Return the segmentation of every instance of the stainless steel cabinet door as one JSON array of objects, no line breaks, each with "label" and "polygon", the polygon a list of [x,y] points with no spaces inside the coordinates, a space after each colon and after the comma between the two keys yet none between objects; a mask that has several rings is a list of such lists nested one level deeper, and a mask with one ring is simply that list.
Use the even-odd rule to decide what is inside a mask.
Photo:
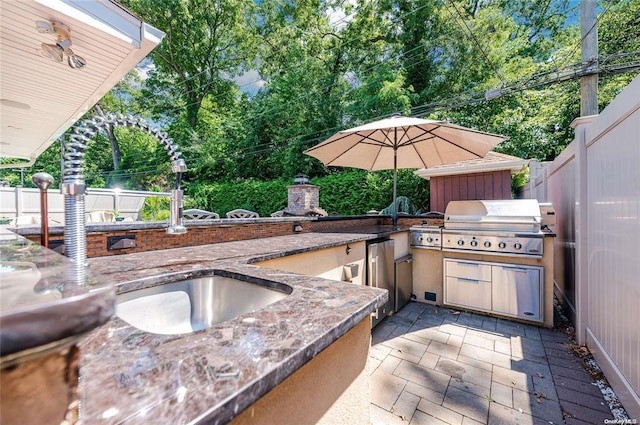
[{"label": "stainless steel cabinet door", "polygon": [[401,258],[395,260],[395,301],[394,312],[398,311],[411,299],[413,281],[412,268],[413,256],[409,254]]},{"label": "stainless steel cabinet door", "polygon": [[394,277],[394,240],[380,242],[367,245],[367,284],[370,286],[388,290],[389,294],[389,300],[384,305],[377,309],[373,316],[372,326],[374,326],[386,316],[392,313],[395,304]]},{"label": "stainless steel cabinet door", "polygon": [[542,307],[543,303],[542,298],[543,294],[542,271],[542,267],[535,267],[515,265],[514,266],[502,265],[494,265],[492,268],[492,311],[498,313],[534,321],[542,321]]}]

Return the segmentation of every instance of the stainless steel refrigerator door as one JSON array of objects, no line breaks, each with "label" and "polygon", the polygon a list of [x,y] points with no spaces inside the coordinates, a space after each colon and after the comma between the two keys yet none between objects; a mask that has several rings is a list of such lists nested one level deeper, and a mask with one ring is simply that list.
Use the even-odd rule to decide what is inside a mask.
[{"label": "stainless steel refrigerator door", "polygon": [[399,311],[411,298],[413,286],[412,268],[413,256],[409,254],[394,261],[395,273],[395,297],[394,312]]},{"label": "stainless steel refrigerator door", "polygon": [[393,306],[395,305],[394,276],[394,240],[390,240],[369,244],[367,248],[367,282],[369,286],[375,287],[388,290],[390,299],[373,313],[372,322],[372,326],[376,325],[385,317],[393,312]]}]

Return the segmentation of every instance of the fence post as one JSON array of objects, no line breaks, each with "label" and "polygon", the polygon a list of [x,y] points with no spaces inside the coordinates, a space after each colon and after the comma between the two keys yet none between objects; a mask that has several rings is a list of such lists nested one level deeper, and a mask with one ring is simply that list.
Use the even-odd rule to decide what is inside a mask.
[{"label": "fence post", "polygon": [[575,199],[575,236],[576,242],[575,265],[575,307],[576,311],[575,328],[576,339],[579,345],[586,345],[586,330],[588,323],[589,306],[588,291],[589,287],[588,274],[588,210],[587,187],[587,168],[586,129],[590,123],[595,120],[598,116],[588,116],[575,119],[571,124],[575,131],[575,140],[576,146],[575,159],[576,166],[575,171],[576,186]]},{"label": "fence post", "polygon": [[120,190],[119,188],[115,188],[114,190],[113,197],[113,201],[114,201],[113,206],[114,212],[115,210],[118,215],[120,211]]},{"label": "fence post", "polygon": [[549,198],[548,190],[549,166],[548,168],[549,163],[548,162],[544,164],[540,164],[541,170],[542,186],[543,184],[542,194],[542,198],[543,202],[548,202],[548,196]]},{"label": "fence post", "polygon": [[22,215],[23,215],[23,203],[22,186],[16,186],[15,189],[15,203],[16,207],[15,210],[16,218]]}]

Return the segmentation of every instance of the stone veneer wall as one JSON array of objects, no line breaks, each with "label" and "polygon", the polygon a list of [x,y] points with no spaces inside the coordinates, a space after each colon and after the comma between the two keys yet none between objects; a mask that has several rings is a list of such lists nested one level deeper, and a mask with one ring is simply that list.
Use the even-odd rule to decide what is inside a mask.
[{"label": "stone veneer wall", "polygon": [[298,185],[292,185],[288,186],[288,204],[284,211],[286,213],[296,216],[302,216],[307,212],[319,208],[319,187],[314,185],[304,184],[300,184]]},{"label": "stone veneer wall", "polygon": [[[302,231],[298,233],[341,231],[374,226],[391,226],[391,218],[384,216],[361,216],[363,217],[327,218],[310,218],[274,220],[260,218],[244,220],[238,223],[225,220],[213,224],[193,225],[189,226],[187,234],[179,235],[173,235],[167,234],[164,228],[117,231],[116,230],[87,232],[87,254],[89,258],[184,247],[243,240],[289,235],[296,233],[293,229],[295,225],[302,225]],[[107,247],[107,237],[124,235],[135,235],[136,241],[136,247],[109,251]],[[399,227],[405,227],[422,224],[428,221],[422,217],[401,217],[399,219]],[[52,234],[49,238],[50,243],[64,240],[64,234]],[[22,235],[37,243],[41,242],[39,234]]]}]

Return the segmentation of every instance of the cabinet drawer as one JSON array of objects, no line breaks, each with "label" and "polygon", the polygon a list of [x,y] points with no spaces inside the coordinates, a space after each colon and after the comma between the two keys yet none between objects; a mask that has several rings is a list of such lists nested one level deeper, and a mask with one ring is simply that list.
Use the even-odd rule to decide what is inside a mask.
[{"label": "cabinet drawer", "polygon": [[445,276],[450,277],[455,277],[485,281],[491,281],[492,277],[491,273],[492,273],[491,265],[472,261],[456,260],[445,260]]},{"label": "cabinet drawer", "polygon": [[445,304],[459,306],[488,311],[491,310],[491,300],[492,294],[490,281],[479,280],[461,277],[452,277],[448,276],[445,278],[444,299]]}]

